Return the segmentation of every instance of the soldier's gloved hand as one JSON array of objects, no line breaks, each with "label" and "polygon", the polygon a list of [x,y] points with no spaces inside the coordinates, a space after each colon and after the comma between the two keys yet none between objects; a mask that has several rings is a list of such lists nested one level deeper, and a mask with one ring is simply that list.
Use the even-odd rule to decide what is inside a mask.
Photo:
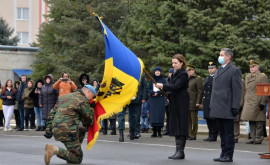
[{"label": "soldier's gloved hand", "polygon": [[265,105],[260,104],[259,107],[261,111],[264,110],[265,106]]},{"label": "soldier's gloved hand", "polygon": [[52,136],[52,133],[50,129],[46,128],[46,133],[45,131],[44,137],[48,138],[49,140]]},{"label": "soldier's gloved hand", "polygon": [[235,116],[239,114],[239,110],[234,108],[232,108],[232,112],[233,116]]},{"label": "soldier's gloved hand", "polygon": [[92,99],[90,102],[90,107],[95,108],[96,104],[94,100]]}]

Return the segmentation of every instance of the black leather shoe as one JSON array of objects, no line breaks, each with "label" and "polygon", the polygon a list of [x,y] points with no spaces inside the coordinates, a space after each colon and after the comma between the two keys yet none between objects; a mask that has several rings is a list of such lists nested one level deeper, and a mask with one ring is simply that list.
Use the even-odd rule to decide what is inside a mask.
[{"label": "black leather shoe", "polygon": [[214,158],[213,161],[220,161],[221,157],[217,158]]},{"label": "black leather shoe", "polygon": [[161,134],[165,136],[169,135],[169,133],[167,130],[163,132],[165,133]]},{"label": "black leather shoe", "polygon": [[250,141],[246,142],[246,144],[253,144],[255,142],[253,141]]},{"label": "black leather shoe", "polygon": [[109,134],[113,135],[116,135],[116,131],[113,131]]},{"label": "black leather shoe", "polygon": [[233,162],[233,160],[234,159],[230,158],[222,157],[224,158],[220,158],[219,161],[222,162]]},{"label": "black leather shoe", "polygon": [[190,137],[186,140],[196,140],[196,137]]},{"label": "black leather shoe", "polygon": [[17,129],[17,131],[23,131],[24,129],[24,127],[20,127],[22,128]]},{"label": "black leather shoe", "polygon": [[207,138],[202,140],[205,141],[209,141],[210,139],[210,137]]},{"label": "black leather shoe", "polygon": [[157,137],[157,134],[152,134],[151,137],[153,138]]},{"label": "black leather shoe", "polygon": [[138,139],[142,136],[140,134],[136,134],[134,137],[134,139]]},{"label": "black leather shoe", "polygon": [[217,138],[211,138],[210,137],[209,142],[216,142],[217,140]]},{"label": "black leather shoe", "polygon": [[256,141],[252,144],[262,144],[262,142],[260,141]]}]

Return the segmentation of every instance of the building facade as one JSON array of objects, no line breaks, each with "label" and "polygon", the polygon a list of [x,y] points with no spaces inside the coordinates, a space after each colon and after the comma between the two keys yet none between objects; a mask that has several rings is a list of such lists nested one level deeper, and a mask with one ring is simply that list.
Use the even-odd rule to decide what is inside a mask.
[{"label": "building facade", "polygon": [[4,85],[7,80],[10,79],[14,82],[14,81],[18,81],[21,75],[31,75],[32,73],[32,64],[33,64],[35,60],[35,56],[34,56],[39,50],[39,48],[33,47],[26,47],[10,46],[6,46],[0,45],[0,59],[1,63],[0,68],[0,81],[1,85]]},{"label": "building facade", "polygon": [[39,34],[39,30],[43,22],[46,22],[46,18],[44,17],[48,12],[47,3],[46,5],[46,0],[0,0],[0,17],[3,17],[9,25],[9,27],[14,28],[14,32],[13,36],[18,35],[20,39],[18,46],[24,46],[29,47],[31,43],[36,42],[37,42],[37,35]]}]

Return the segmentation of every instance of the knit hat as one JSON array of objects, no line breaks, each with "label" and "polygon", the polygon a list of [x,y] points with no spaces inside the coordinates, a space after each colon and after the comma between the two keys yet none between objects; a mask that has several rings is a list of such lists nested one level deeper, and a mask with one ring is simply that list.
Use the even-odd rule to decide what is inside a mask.
[{"label": "knit hat", "polygon": [[91,85],[87,85],[89,84],[85,85],[85,87],[89,89],[94,96],[96,96],[96,92],[95,88]]},{"label": "knit hat", "polygon": [[162,71],[161,67],[158,66],[154,68],[154,73],[156,71],[160,71],[161,72]]}]

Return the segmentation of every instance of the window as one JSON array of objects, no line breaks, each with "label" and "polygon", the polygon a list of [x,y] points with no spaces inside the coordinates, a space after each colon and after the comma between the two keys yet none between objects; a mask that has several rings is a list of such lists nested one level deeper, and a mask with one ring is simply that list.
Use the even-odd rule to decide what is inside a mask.
[{"label": "window", "polygon": [[28,44],[29,43],[29,39],[28,34],[30,33],[26,32],[17,32],[18,36],[20,39],[19,44]]},{"label": "window", "polygon": [[27,8],[17,8],[17,20],[28,20],[29,18],[29,9]]}]

